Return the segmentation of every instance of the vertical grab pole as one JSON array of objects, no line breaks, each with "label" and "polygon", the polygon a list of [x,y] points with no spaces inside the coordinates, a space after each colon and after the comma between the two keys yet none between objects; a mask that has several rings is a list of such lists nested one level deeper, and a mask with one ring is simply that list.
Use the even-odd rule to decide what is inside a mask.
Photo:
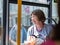
[{"label": "vertical grab pole", "polygon": [[22,0],[18,0],[17,3],[18,1],[18,19],[17,28],[18,26],[17,35],[17,45],[20,45],[21,36],[20,31],[21,33],[21,4]]}]

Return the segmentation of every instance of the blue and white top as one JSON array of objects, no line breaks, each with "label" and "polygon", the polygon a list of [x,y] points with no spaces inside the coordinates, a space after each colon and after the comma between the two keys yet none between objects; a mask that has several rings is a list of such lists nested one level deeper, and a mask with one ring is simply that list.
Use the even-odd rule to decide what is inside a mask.
[{"label": "blue and white top", "polygon": [[28,37],[34,35],[43,40],[46,39],[47,35],[48,36],[52,29],[52,26],[50,25],[45,24],[42,30],[41,31],[37,31],[36,26],[34,25],[29,28],[27,33],[27,41],[29,38]]}]

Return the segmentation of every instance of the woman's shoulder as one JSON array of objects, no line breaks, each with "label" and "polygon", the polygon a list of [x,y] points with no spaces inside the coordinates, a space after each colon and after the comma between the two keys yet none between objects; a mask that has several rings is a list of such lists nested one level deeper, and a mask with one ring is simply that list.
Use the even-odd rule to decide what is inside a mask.
[{"label": "woman's shoulder", "polygon": [[49,24],[45,24],[45,26],[46,26],[48,27],[53,25]]},{"label": "woman's shoulder", "polygon": [[45,28],[46,27],[49,29],[53,29],[53,26],[50,24],[45,24]]}]

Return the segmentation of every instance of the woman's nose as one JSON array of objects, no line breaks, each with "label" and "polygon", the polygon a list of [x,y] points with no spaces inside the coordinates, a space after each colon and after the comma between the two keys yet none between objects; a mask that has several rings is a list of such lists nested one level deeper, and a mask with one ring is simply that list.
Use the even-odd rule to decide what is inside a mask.
[{"label": "woman's nose", "polygon": [[31,20],[34,20],[33,16],[32,18],[31,16]]},{"label": "woman's nose", "polygon": [[34,19],[32,17],[31,19],[32,23]]}]

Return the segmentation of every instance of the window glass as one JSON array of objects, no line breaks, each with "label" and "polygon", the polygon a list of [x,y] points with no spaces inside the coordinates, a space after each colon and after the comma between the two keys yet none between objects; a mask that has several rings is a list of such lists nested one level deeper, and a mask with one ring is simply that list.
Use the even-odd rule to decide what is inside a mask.
[{"label": "window glass", "polygon": [[[57,24],[58,22],[59,19],[58,18],[58,12],[57,8],[57,4],[56,2],[55,4],[53,0],[52,7],[53,7],[52,10],[52,17],[56,22]],[[56,24],[54,22],[51,23]]]}]

